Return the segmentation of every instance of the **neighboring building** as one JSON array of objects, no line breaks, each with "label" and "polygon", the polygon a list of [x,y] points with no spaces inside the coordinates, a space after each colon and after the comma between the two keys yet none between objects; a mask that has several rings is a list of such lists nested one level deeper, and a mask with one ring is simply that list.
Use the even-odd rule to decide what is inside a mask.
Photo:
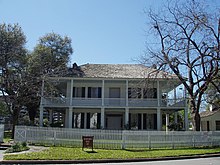
[{"label": "neighboring building", "polygon": [[201,131],[220,131],[220,109],[218,108],[216,108],[211,105],[209,111],[205,111],[200,113],[201,121]]},{"label": "neighboring building", "polygon": [[169,114],[175,113],[175,122],[177,122],[177,115],[178,111],[183,110],[185,111],[184,120],[184,128],[188,131],[188,110],[186,104],[184,90],[182,90],[183,94],[179,95],[180,89],[175,90],[180,87],[181,83],[175,75],[161,71],[157,71],[153,68],[149,68],[143,65],[133,64],[87,64],[79,66],[74,64],[68,75],[49,77],[45,78],[43,88],[50,88],[49,92],[45,92],[41,99],[40,114],[40,125],[43,126],[44,111],[48,111],[50,124],[53,122],[53,114],[59,112],[63,113],[64,119],[62,119],[66,128],[79,128],[116,129],[129,129],[152,130],[162,130],[162,114],[166,114],[166,125],[169,126]]}]

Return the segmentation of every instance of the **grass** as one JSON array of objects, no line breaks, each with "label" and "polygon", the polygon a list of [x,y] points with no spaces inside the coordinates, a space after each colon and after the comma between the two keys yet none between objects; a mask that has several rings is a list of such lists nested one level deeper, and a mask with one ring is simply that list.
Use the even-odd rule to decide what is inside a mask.
[{"label": "grass", "polygon": [[218,153],[220,152],[220,148],[200,148],[194,149],[196,148],[190,149],[192,148],[186,149],[173,149],[175,150],[168,149],[164,149],[142,150],[133,150],[135,149],[127,150],[109,150],[95,149],[92,153],[90,149],[86,149],[83,152],[81,148],[54,147],[50,147],[49,149],[39,152],[20,154],[6,155],[4,156],[4,160],[81,160],[102,159],[122,159],[143,158],[149,158],[170,157],[176,156],[193,155],[197,155],[214,153]]},{"label": "grass", "polygon": [[4,133],[4,137],[3,142],[7,143],[8,142],[12,140],[11,138],[12,136],[12,132],[10,131],[5,131]]}]

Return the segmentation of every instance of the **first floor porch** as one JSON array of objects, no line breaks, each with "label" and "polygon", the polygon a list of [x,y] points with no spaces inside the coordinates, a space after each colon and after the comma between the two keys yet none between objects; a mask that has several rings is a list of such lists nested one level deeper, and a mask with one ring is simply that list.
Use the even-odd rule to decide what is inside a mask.
[{"label": "first floor porch", "polygon": [[107,129],[120,130],[124,129],[139,130],[157,130],[159,131],[164,130],[169,131],[171,125],[176,125],[180,126],[181,130],[188,130],[188,109],[181,110],[175,109],[162,109],[158,108],[154,109],[143,109],[121,108],[76,108],[72,107],[64,108],[40,107],[40,126],[44,126],[44,121],[46,120],[50,126],[56,126],[68,128],[94,129]]}]

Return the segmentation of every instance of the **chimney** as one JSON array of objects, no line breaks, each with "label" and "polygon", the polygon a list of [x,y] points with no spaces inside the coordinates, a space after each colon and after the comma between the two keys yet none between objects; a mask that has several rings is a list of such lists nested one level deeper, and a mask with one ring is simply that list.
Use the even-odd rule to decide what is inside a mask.
[{"label": "chimney", "polygon": [[156,69],[157,69],[157,65],[155,64],[154,63],[151,67],[151,68]]},{"label": "chimney", "polygon": [[72,66],[72,67],[75,71],[78,67],[76,63],[75,62]]}]

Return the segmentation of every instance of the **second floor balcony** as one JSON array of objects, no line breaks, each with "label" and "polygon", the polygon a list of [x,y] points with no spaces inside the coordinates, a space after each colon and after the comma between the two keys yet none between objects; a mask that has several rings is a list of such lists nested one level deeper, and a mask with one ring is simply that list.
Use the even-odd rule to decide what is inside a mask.
[{"label": "second floor balcony", "polygon": [[101,106],[108,107],[156,107],[177,107],[181,108],[186,106],[186,102],[184,98],[176,99],[160,99],[160,100],[152,98],[143,99],[139,99],[129,98],[130,99],[122,98],[76,98],[72,98],[72,101],[70,98],[50,97],[44,97],[43,99],[42,97],[42,102],[43,106],[48,107],[62,107],[66,106],[66,107],[70,106],[77,107],[103,107]]}]

